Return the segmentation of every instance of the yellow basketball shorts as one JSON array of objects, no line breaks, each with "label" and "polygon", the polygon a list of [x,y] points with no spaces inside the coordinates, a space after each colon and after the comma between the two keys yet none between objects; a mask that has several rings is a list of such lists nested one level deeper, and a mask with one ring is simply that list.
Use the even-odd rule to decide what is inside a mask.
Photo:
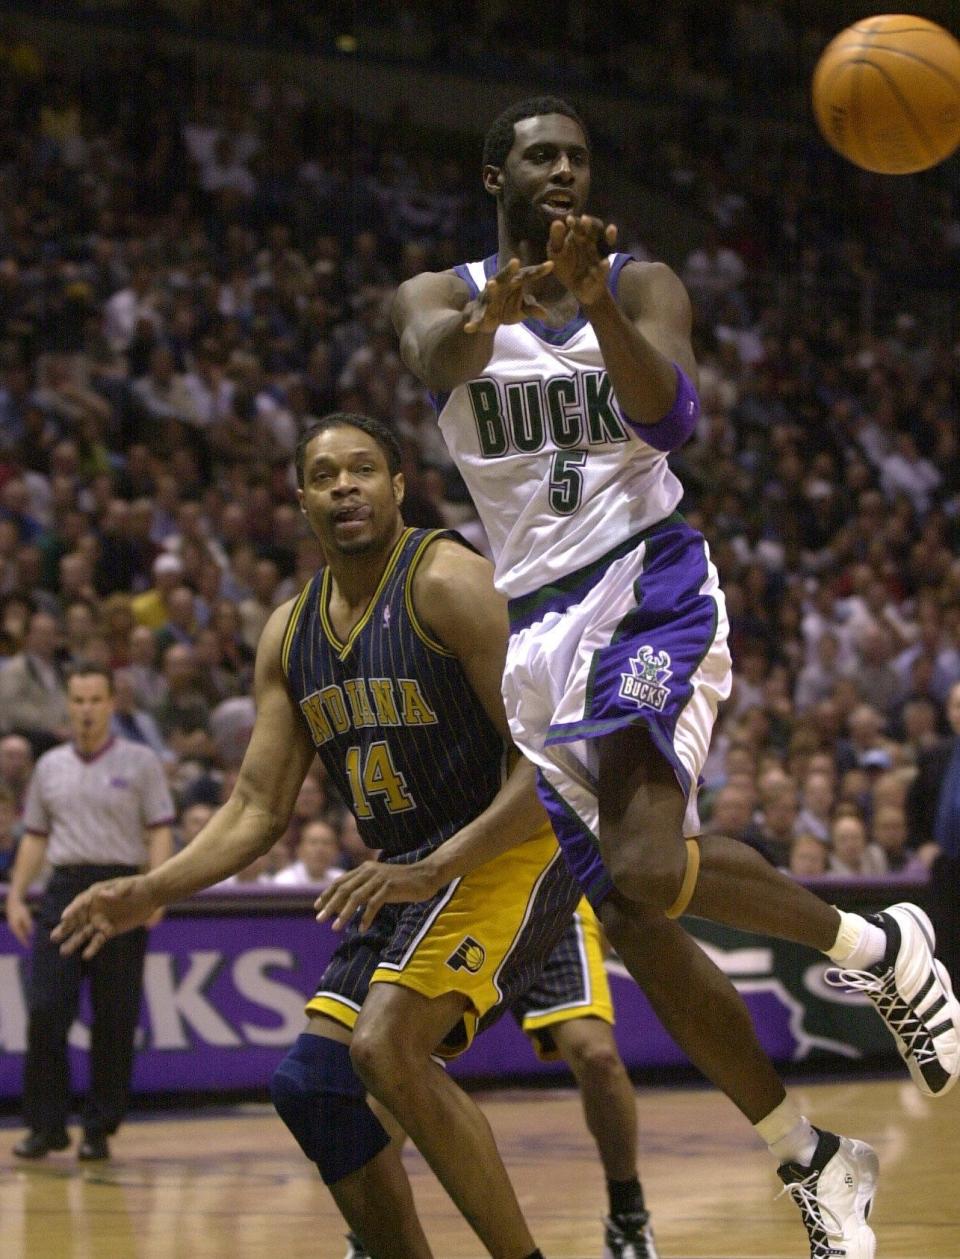
[{"label": "yellow basketball shorts", "polygon": [[567,1021],[587,1017],[595,1017],[611,1025],[615,1022],[611,995],[604,964],[604,950],[598,921],[587,900],[582,898],[567,928],[549,956],[546,966],[535,983],[510,1006],[511,1013],[531,1040],[537,1055],[545,1061],[561,1057],[550,1028]]},{"label": "yellow basketball shorts", "polygon": [[449,884],[426,903],[384,906],[369,931],[350,933],[336,950],[306,1008],[308,1014],[325,1014],[352,1030],[371,983],[397,983],[432,999],[455,991],[463,994],[469,1003],[462,1022],[436,1051],[442,1057],[454,1057],[469,1046],[482,1019],[485,1025],[534,985],[568,927],[580,897],[579,888],[565,864],[552,831],[546,825],[538,835]]}]

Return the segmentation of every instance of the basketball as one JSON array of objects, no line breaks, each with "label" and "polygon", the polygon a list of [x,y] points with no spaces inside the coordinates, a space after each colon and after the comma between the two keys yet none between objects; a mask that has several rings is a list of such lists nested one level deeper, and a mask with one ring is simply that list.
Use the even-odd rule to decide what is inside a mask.
[{"label": "basketball", "polygon": [[824,50],[816,66],[812,82],[812,101],[817,124],[827,142],[840,154],[864,170],[887,174],[907,174],[928,169],[949,156],[960,143],[960,42],[944,28],[922,17],[888,14],[862,19],[839,33]]}]

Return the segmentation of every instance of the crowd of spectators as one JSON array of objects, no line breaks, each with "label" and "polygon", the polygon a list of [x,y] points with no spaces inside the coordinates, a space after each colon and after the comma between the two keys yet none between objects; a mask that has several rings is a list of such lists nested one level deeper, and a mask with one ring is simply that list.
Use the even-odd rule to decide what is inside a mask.
[{"label": "crowd of spectators", "polygon": [[[402,367],[387,312],[400,279],[491,251],[494,222],[478,183],[479,148],[407,127],[401,117],[378,127],[275,75],[205,78],[189,64],[115,51],[67,79],[8,43],[0,86],[0,877],[15,839],[17,811],[32,758],[67,734],[62,669],[81,658],[116,670],[118,732],[152,745],[167,765],[186,843],[229,789],[252,725],[251,672],[258,636],[271,610],[298,590],[321,561],[294,502],[293,449],[310,420],[334,408],[373,414],[396,428],[404,453],[409,524],[457,526],[482,547],[483,534],[437,431],[429,398]],[[956,381],[960,335],[935,298],[960,270],[958,186],[949,169],[905,186],[902,199],[846,169],[806,132],[699,129],[696,110],[668,137],[652,123],[626,138],[596,133],[601,162],[624,156],[621,172],[697,214],[703,228],[675,264],[693,298],[703,411],[697,435],[673,460],[687,491],[682,510],[708,536],[727,596],[736,679],[707,767],[703,807],[709,828],[740,835],[797,875],[918,877],[936,855],[934,832],[911,794],[925,756],[948,736],[947,699],[960,677],[960,454]],[[317,879],[366,855],[349,815],[318,775],[311,778],[278,853],[236,879]],[[644,232],[627,202],[603,207],[640,254]],[[727,54],[713,68],[728,87],[748,72]],[[731,6],[744,19],[777,6]],[[431,6],[403,6],[415,19]]]}]

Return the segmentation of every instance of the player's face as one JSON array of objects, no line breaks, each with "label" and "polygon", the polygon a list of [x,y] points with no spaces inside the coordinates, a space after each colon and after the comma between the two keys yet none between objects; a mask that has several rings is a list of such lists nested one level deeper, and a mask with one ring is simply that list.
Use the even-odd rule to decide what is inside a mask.
[{"label": "player's face", "polygon": [[564,115],[550,114],[519,120],[514,127],[515,140],[502,170],[500,187],[507,227],[513,242],[525,241],[545,247],[551,221],[583,212],[588,197],[590,181],[590,158],[583,132],[574,120]]},{"label": "player's face", "polygon": [[114,700],[106,678],[98,675],[79,676],[69,679],[67,690],[68,710],[71,729],[75,740],[82,747],[94,750],[106,742],[114,709]]},{"label": "player's face", "polygon": [[304,488],[297,492],[301,506],[327,557],[368,554],[391,545],[402,525],[399,509],[403,496],[403,474],[391,476],[383,450],[373,438],[361,430],[348,426],[339,426],[322,432],[307,445],[304,462]]}]

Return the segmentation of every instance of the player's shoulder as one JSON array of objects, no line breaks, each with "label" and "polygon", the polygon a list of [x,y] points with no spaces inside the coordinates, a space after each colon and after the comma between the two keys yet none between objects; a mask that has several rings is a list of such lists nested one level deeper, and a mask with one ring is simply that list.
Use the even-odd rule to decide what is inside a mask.
[{"label": "player's shoulder", "polygon": [[477,598],[498,597],[493,588],[493,565],[455,533],[442,533],[429,540],[418,561],[412,577],[414,599],[418,607],[430,608],[442,602],[464,606]]},{"label": "player's shoulder", "polygon": [[410,308],[412,302],[419,306],[427,302],[465,302],[471,295],[470,285],[456,267],[440,271],[424,271],[403,281],[398,287],[393,302],[394,317],[403,316]]},{"label": "player's shoulder", "polygon": [[651,309],[684,309],[689,303],[685,287],[676,272],[667,264],[659,260],[651,261],[631,259],[620,269],[617,281],[617,298],[629,315],[647,314]]}]

